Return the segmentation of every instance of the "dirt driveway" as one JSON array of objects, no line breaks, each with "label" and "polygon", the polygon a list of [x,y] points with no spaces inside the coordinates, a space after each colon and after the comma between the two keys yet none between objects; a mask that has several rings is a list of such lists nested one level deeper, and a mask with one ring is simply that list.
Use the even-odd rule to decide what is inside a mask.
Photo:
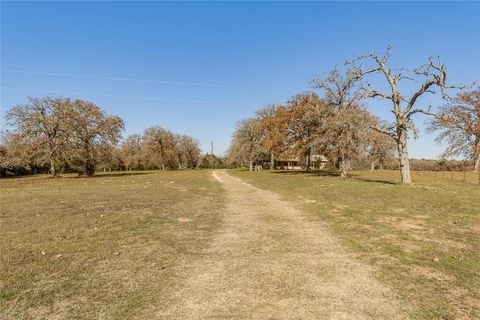
[{"label": "dirt driveway", "polygon": [[175,292],[168,309],[159,311],[158,317],[168,319],[405,319],[398,302],[391,291],[374,277],[371,268],[355,259],[326,228],[322,222],[297,209],[290,203],[282,200],[274,193],[256,188],[222,171],[215,171],[212,176],[225,187],[228,199],[223,225],[211,244],[187,273],[182,287]]}]

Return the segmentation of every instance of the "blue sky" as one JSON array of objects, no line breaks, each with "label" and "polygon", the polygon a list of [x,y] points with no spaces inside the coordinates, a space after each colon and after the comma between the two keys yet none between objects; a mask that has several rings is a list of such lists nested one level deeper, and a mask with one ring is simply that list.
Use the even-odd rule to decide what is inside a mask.
[{"label": "blue sky", "polygon": [[[284,103],[291,95],[309,89],[309,82],[313,77],[325,75],[331,68],[354,56],[375,50],[382,52],[389,43],[393,48],[392,62],[394,66],[414,67],[423,64],[430,55],[440,55],[447,66],[451,83],[465,83],[480,79],[480,2],[293,2],[83,2],[1,2],[1,115],[13,105],[26,102],[26,96],[60,95],[91,100],[112,114],[120,115],[126,121],[126,134],[140,133],[147,127],[157,125],[198,138],[204,151],[209,150],[210,141],[214,142],[216,154],[227,150],[236,121],[253,115],[255,110],[270,103]],[[434,144],[432,136],[422,132],[420,139],[411,143],[411,158],[438,158],[443,148]],[[391,117],[387,106],[373,101],[369,103],[369,110],[385,120]],[[426,101],[436,106],[443,102],[439,98],[429,97]],[[424,118],[419,117],[417,122],[423,127]]]}]

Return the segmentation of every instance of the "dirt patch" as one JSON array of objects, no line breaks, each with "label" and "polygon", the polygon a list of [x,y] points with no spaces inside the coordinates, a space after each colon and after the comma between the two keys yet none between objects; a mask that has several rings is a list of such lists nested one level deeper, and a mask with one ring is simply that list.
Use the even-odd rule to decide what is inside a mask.
[{"label": "dirt patch", "polygon": [[442,272],[429,267],[425,267],[416,265],[411,266],[412,273],[418,274],[426,278],[440,280],[438,281],[453,280],[449,276],[443,273]]},{"label": "dirt patch", "polygon": [[465,243],[452,240],[448,239],[440,239],[432,238],[432,237],[428,235],[416,234],[413,233],[409,235],[414,239],[418,241],[419,241],[444,248],[452,248],[456,250],[469,248],[469,245]]},{"label": "dirt patch", "polygon": [[306,198],[302,196],[299,196],[300,200],[307,204],[312,204],[318,202],[315,200]]},{"label": "dirt patch", "polygon": [[349,207],[348,205],[340,204],[336,204],[334,205],[335,209],[342,210]]},{"label": "dirt patch", "polygon": [[34,319],[45,319],[45,318],[49,313],[49,308],[45,306],[38,306],[40,307],[31,308],[27,310],[27,312],[28,316]]},{"label": "dirt patch", "polygon": [[425,230],[425,227],[422,225],[424,220],[420,219],[403,218],[397,217],[388,217],[388,216],[380,219],[381,222],[392,225],[394,227],[399,229],[403,231],[422,230]]}]

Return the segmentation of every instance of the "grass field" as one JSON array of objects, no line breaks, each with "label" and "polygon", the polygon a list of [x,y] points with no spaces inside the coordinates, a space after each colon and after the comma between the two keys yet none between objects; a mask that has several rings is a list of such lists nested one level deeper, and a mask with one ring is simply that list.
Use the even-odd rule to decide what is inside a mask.
[{"label": "grass field", "polygon": [[376,267],[379,276],[394,288],[412,309],[411,318],[416,319],[480,319],[480,186],[427,173],[413,173],[415,185],[411,186],[398,185],[399,173],[390,171],[354,172],[352,178],[343,180],[328,172],[308,174],[299,171],[287,172],[264,172],[230,171],[255,186],[277,192],[286,199],[296,203],[304,210],[321,217],[342,240],[361,259]]},{"label": "grass field", "polygon": [[182,270],[198,257],[200,249],[205,246],[221,219],[222,189],[210,176],[210,171],[187,171],[103,176],[88,178],[69,178],[51,179],[44,176],[0,180],[1,196],[0,235],[0,319],[102,319],[148,319],[153,312],[152,306],[160,307],[169,303],[170,296],[181,283]]},{"label": "grass field", "polygon": [[[222,235],[226,197],[222,184],[215,180],[209,170],[192,171],[125,173],[101,175],[90,178],[65,177],[58,179],[39,176],[0,180],[0,319],[39,319],[48,318],[71,319],[148,319],[176,301],[175,293],[181,288],[191,266],[203,261],[205,250],[216,235]],[[276,192],[309,215],[325,222],[329,228],[359,260],[373,266],[377,277],[394,289],[411,312],[411,319],[480,319],[480,188],[478,184],[424,173],[414,173],[415,186],[398,185],[398,173],[389,171],[354,172],[352,178],[342,179],[330,172],[305,173],[297,171],[252,172],[230,169],[228,172],[259,188]]]}]

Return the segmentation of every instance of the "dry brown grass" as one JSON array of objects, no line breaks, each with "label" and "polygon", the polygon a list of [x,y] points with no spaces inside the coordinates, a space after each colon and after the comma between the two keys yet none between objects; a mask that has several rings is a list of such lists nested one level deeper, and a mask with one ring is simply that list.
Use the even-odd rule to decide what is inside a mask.
[{"label": "dry brown grass", "polygon": [[415,186],[399,186],[396,172],[355,172],[354,178],[343,180],[326,172],[314,174],[231,171],[243,181],[219,173],[220,183],[206,170],[117,175],[80,178],[49,179],[43,176],[0,180],[1,201],[0,224],[0,319],[49,319],[252,318],[284,318],[382,319],[401,318],[404,311],[413,319],[475,319],[480,317],[480,200],[480,189],[477,185],[414,173]]},{"label": "dry brown grass", "polygon": [[153,305],[160,306],[166,302],[168,296],[182,284],[184,269],[195,260],[220,225],[223,193],[218,183],[211,178],[208,171],[187,171],[103,176],[88,178],[70,178],[52,179],[42,176],[1,180],[0,247],[0,319],[113,319],[150,318]]}]

